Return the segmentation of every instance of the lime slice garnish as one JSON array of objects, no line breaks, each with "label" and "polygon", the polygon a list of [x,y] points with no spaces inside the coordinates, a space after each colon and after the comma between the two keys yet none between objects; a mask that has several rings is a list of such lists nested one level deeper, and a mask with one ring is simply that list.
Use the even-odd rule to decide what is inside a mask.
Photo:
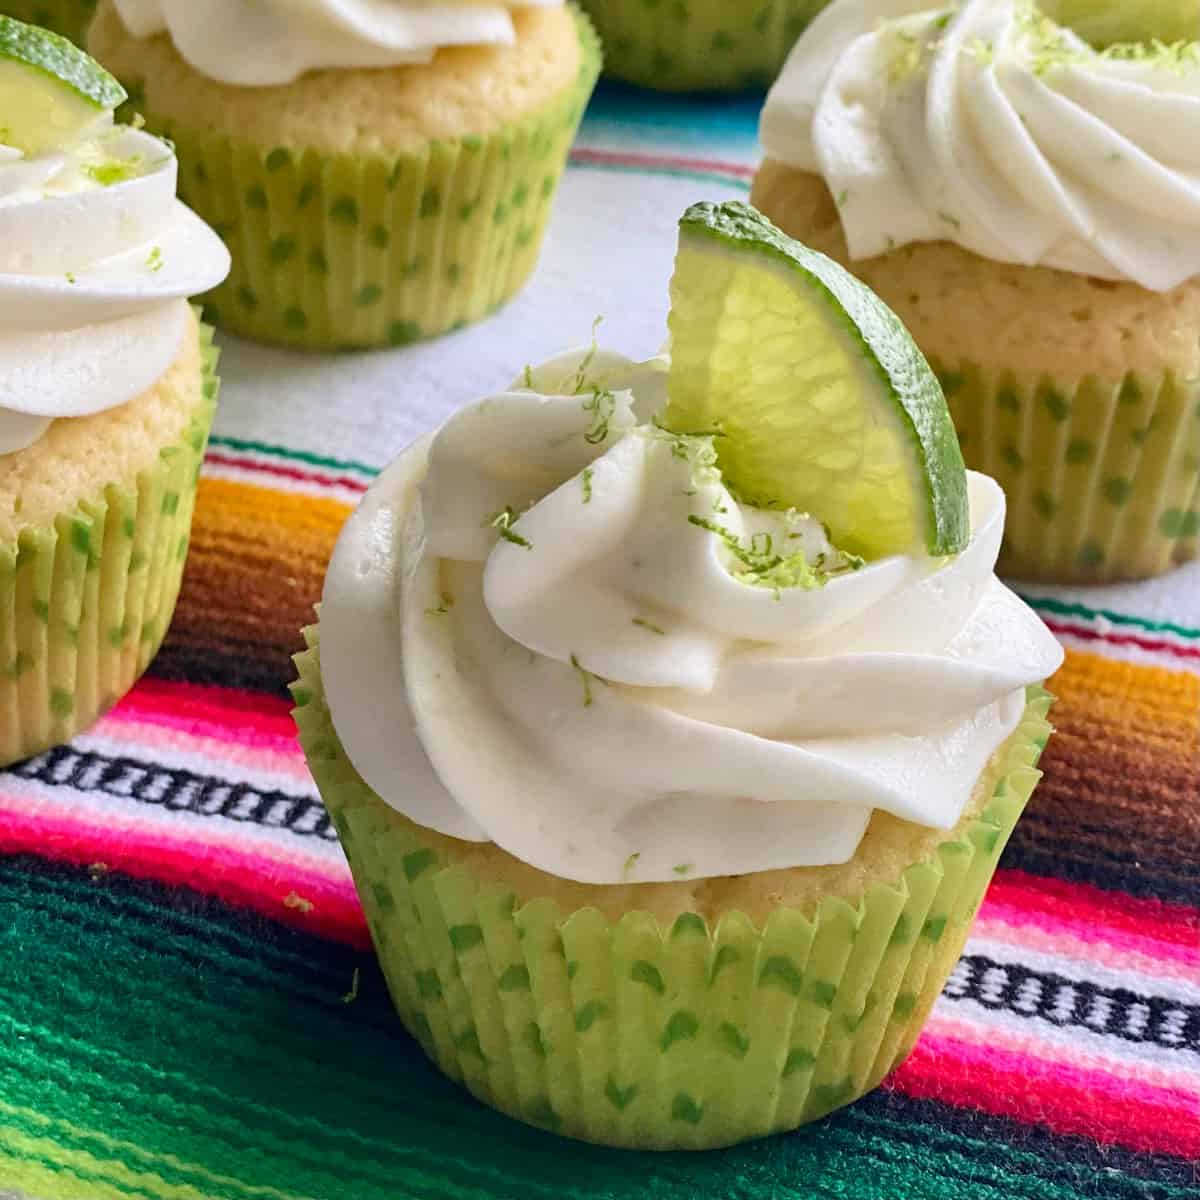
[{"label": "lime slice garnish", "polygon": [[870,290],[833,261],[787,237],[747,203],[695,204],[683,216],[671,297],[672,360],[665,425],[675,433],[720,433],[713,441],[725,482],[741,499],[756,506],[806,511],[824,522],[838,547],[870,559],[922,549],[937,557],[959,552],[970,538],[964,462],[939,382],[899,319]]},{"label": "lime slice garnish", "polygon": [[28,25],[6,16],[0,16],[0,142],[33,156],[74,142],[101,114],[113,110],[126,99],[125,90],[103,67],[66,39],[39,27]]},{"label": "lime slice garnish", "polygon": [[1167,44],[1196,41],[1200,36],[1200,0],[1043,0],[1040,7],[1044,14],[1061,25],[1068,27],[1095,47],[1102,49],[1117,43],[1147,43],[1158,41]]}]

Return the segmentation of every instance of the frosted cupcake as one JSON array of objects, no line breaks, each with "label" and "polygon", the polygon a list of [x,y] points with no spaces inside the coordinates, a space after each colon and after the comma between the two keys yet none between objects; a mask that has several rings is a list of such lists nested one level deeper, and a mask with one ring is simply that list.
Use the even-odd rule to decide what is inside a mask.
[{"label": "frosted cupcake", "polygon": [[169,146],[139,130],[112,125],[112,109],[125,97],[120,88],[81,52],[55,36],[0,16],[0,54],[20,104],[6,103],[5,145],[0,146],[0,766],[68,739],[129,689],[153,657],[171,619],[185,558],[197,478],[215,403],[217,386],[210,332],[198,323],[186,297],[216,285],[228,269],[229,257],[220,240],[175,198],[176,163]]},{"label": "frosted cupcake", "polygon": [[0,13],[47,29],[82,45],[96,6],[96,0],[0,0]]},{"label": "frosted cupcake", "polygon": [[1009,498],[1009,524],[1001,568],[1020,577],[1081,582],[1154,575],[1196,555],[1200,521],[1200,336],[1200,195],[1194,186],[1200,130],[1200,57],[1195,46],[1116,46],[1100,53],[1020,0],[970,0],[959,7],[878,0],[837,0],[801,39],[768,99],[761,126],[767,157],[754,183],[753,200],[784,229],[847,264],[894,308],[941,375],[968,463],[998,478]]},{"label": "frosted cupcake", "polygon": [[[861,1096],[906,1055],[957,956],[1000,851],[1035,782],[1049,699],[1036,685],[1058,666],[1062,652],[1035,616],[991,575],[1004,521],[1004,496],[990,479],[965,475],[936,382],[890,314],[835,265],[781,239],[744,205],[689,210],[673,291],[673,359],[639,363],[593,348],[527,370],[511,389],[468,406],[394,462],[373,487],[339,540],[295,691],[302,744],[349,858],[399,1015],[434,1060],[481,1099],[518,1118],[591,1142],[651,1148],[715,1147],[793,1127]],[[764,446],[742,435],[741,418],[772,431],[771,453],[822,508],[746,499],[755,479],[774,490]],[[727,406],[752,372],[759,408],[752,417]],[[888,477],[886,513],[873,489]]]},{"label": "frosted cupcake", "polygon": [[606,76],[665,91],[765,89],[774,80],[793,43],[827,0],[770,0],[754,5],[731,4],[728,0],[673,0],[669,3],[650,3],[645,0],[580,0],[596,25],[604,46]]},{"label": "frosted cupcake", "polygon": [[584,17],[558,0],[518,7],[499,2],[467,5],[399,0],[370,4],[323,0],[303,6],[272,0],[104,0],[89,34],[89,47],[128,87],[149,128],[174,140],[181,163],[181,195],[222,234],[233,255],[230,279],[205,301],[215,324],[250,337],[314,348],[395,345],[438,334],[484,316],[514,294],[536,262],[558,179],[599,68],[598,42]]}]

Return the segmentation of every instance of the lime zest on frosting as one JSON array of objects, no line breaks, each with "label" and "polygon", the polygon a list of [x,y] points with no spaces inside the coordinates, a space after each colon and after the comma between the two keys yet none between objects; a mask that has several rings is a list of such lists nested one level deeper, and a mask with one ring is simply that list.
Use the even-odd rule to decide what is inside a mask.
[{"label": "lime zest on frosting", "polygon": [[584,708],[592,707],[593,701],[592,681],[605,682],[582,666],[576,654],[572,653],[569,660],[571,666],[581,678],[584,696],[583,703]]},{"label": "lime zest on frosting", "polygon": [[598,351],[598,345],[597,332],[603,321],[603,317],[598,315],[594,318],[591,331],[591,339],[589,347],[578,366],[571,394],[579,395],[588,387],[587,378],[588,371]]},{"label": "lime zest on frosting", "polygon": [[483,525],[496,529],[502,539],[527,549],[532,549],[532,543],[527,539],[514,531],[513,526],[520,517],[510,504],[503,509],[485,518]]},{"label": "lime zest on frosting", "polygon": [[[692,514],[688,518],[689,523],[703,529],[720,539],[741,567],[730,572],[739,581],[749,585],[770,588],[778,596],[782,589],[796,588],[814,590],[824,587],[830,578],[859,569],[865,561],[858,556],[836,551],[836,561],[829,563],[829,556],[821,553],[811,564],[804,552],[782,553],[776,551],[772,535],[765,530],[751,535],[748,545],[726,528],[715,521]],[[793,528],[788,537],[799,536]]]},{"label": "lime zest on frosting", "polygon": [[594,386],[590,395],[583,400],[582,405],[584,412],[591,415],[591,424],[584,435],[584,440],[590,445],[597,445],[607,440],[610,432],[610,426],[616,407],[616,398],[613,392]]},{"label": "lime zest on frosting", "polygon": [[584,469],[581,474],[581,482],[583,497],[583,504],[591,503],[592,495],[593,468],[589,466]]},{"label": "lime zest on frosting", "polygon": [[640,617],[636,617],[632,619],[632,624],[660,636],[666,636],[666,631],[659,626]]}]

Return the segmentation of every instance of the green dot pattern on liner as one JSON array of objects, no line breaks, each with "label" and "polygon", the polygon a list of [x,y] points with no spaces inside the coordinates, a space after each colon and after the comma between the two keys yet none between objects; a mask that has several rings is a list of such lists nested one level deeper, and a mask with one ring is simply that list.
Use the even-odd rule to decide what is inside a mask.
[{"label": "green dot pattern on liner", "polygon": [[13,17],[21,21],[48,29],[82,46],[87,28],[95,11],[97,0],[0,0],[0,14]]},{"label": "green dot pattern on liner", "polygon": [[[569,150],[599,71],[599,44],[588,21],[575,12],[583,49],[576,84],[527,116],[487,136],[435,142],[398,158],[322,154],[302,147],[258,145],[159,118],[138,103],[150,131],[173,140],[180,163],[178,195],[222,236],[233,257],[228,280],[204,297],[207,319],[220,328],[257,340],[328,350],[398,345],[441,334],[484,317],[513,296],[533,270]],[[136,80],[123,80],[133,98],[141,92]]]},{"label": "green dot pattern on liner", "polygon": [[211,328],[200,326],[204,372],[201,399],[180,442],[160,451],[158,466],[140,473],[136,490],[109,486],[102,495],[60,515],[52,528],[23,529],[15,544],[0,545],[0,766],[16,761],[66,741],[99,717],[131,688],[156,654],[171,621],[183,574],[198,476],[217,399],[216,357]]},{"label": "green dot pattern on liner", "polygon": [[1130,374],[1117,383],[1086,377],[1069,390],[1041,376],[936,363],[968,467],[993,476],[1005,490],[1008,506],[1005,540],[999,564],[1001,573],[1026,580],[1093,583],[1155,576],[1200,555],[1200,382],[1167,376],[1146,380]]},{"label": "green dot pattern on liner", "polygon": [[306,757],[346,850],[389,989],[404,1025],[445,1073],[483,1101],[522,1121],[593,1143],[658,1149],[716,1147],[793,1128],[852,1101],[873,1087],[908,1054],[958,955],[1009,834],[1038,780],[1037,761],[1050,732],[1048,692],[1030,688],[1024,719],[983,780],[991,796],[977,819],[963,821],[931,857],[910,866],[893,886],[877,885],[855,906],[831,896],[811,916],[780,908],[759,929],[741,912],[725,912],[713,927],[695,913],[683,913],[665,929],[650,913],[631,911],[613,924],[592,907],[565,914],[547,897],[518,897],[502,882],[483,882],[464,865],[448,860],[450,839],[439,839],[389,808],[365,783],[344,756],[320,686],[319,629],[310,628],[307,652],[298,656],[295,716]]},{"label": "green dot pattern on liner", "polygon": [[764,90],[773,82],[798,36],[825,5],[826,0],[754,0],[744,5],[725,0],[581,0],[603,41],[606,76],[665,91]]}]

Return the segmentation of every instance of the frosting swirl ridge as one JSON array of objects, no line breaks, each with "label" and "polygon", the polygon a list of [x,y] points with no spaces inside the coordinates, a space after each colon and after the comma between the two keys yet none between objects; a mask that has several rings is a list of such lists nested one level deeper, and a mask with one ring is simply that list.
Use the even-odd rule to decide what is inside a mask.
[{"label": "frosting swirl ridge", "polygon": [[994,261],[1047,266],[1167,292],[1200,271],[1200,47],[1115,46],[1102,53],[1041,14],[1030,0],[969,0],[949,5],[922,0],[836,0],[803,33],[768,98],[760,128],[768,157],[822,175],[835,198],[852,258],[865,259],[913,242],[948,240]]},{"label": "frosting swirl ridge", "polygon": [[511,45],[516,38],[510,11],[514,7],[550,7],[564,0],[521,0],[520,5],[491,0],[114,0],[127,31],[139,39],[166,32],[185,61],[209,79],[238,86],[266,86],[290,83],[309,70],[327,69],[382,68],[431,61],[438,48],[459,45]]},{"label": "frosting swirl ridge", "polygon": [[77,145],[29,159],[10,147],[0,147],[0,414],[0,454],[11,453],[33,443],[55,418],[85,416],[128,402],[159,379],[179,354],[187,323],[187,297],[214,287],[229,271],[229,253],[215,234],[175,198],[176,160],[168,145],[136,129],[113,126],[107,114]]},{"label": "frosting swirl ridge", "polygon": [[1038,619],[992,575],[1004,521],[1004,495],[986,476],[971,476],[972,541],[953,561],[903,555],[867,564],[839,552],[813,516],[748,507],[725,488],[710,437],[673,435],[653,423],[665,396],[665,360],[641,364],[591,350],[550,361],[504,392],[458,411],[427,444],[404,455],[376,483],[339,542],[326,582],[321,616],[322,676],[335,726],[352,763],[383,799],[419,823],[459,838],[497,843],[527,863],[561,877],[599,883],[695,878],[846,861],[852,855],[875,808],[939,829],[956,825],[984,765],[1021,719],[1025,686],[1045,679],[1061,662],[1062,650]]}]

